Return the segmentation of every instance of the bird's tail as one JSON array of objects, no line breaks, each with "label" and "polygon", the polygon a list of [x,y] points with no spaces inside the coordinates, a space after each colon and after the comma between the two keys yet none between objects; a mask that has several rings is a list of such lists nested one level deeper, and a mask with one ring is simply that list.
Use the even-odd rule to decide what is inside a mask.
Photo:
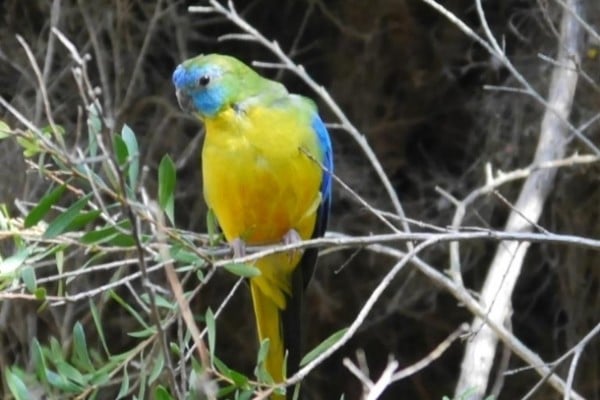
[{"label": "bird's tail", "polygon": [[[301,284],[301,271],[293,271],[291,279],[291,295],[281,293],[277,296],[269,290],[274,287],[265,288],[260,277],[250,279],[250,287],[259,340],[269,339],[269,349],[265,361],[265,368],[275,382],[283,382],[285,378],[283,371],[287,353],[286,371],[288,376],[297,371],[302,349],[302,296],[303,288]],[[288,388],[286,397],[291,400],[294,388]],[[283,396],[272,395],[270,399],[283,400]]]},{"label": "bird's tail", "polygon": [[[281,311],[276,303],[262,291],[258,284],[251,279],[250,284],[258,334],[260,342],[268,338],[270,342],[268,352],[265,359],[265,368],[275,382],[282,382],[284,379],[283,373],[284,353],[284,342],[281,318]],[[283,400],[282,396],[274,395],[270,397],[275,400]]]},{"label": "bird's tail", "polygon": [[[250,279],[250,286],[259,340],[269,339],[269,349],[265,361],[265,368],[276,383],[285,381],[284,370],[284,361],[286,365],[286,373],[289,377],[298,370],[303,344],[303,294],[304,288],[302,272],[300,268],[295,268],[290,274],[274,275],[269,272],[283,270],[270,268],[271,264],[281,266],[283,263],[274,263],[270,260],[260,260],[262,275]],[[290,400],[293,396],[294,388],[288,388],[286,397]],[[283,396],[272,395],[270,399],[283,400]],[[288,260],[289,256],[283,254],[284,259],[278,261]]]}]

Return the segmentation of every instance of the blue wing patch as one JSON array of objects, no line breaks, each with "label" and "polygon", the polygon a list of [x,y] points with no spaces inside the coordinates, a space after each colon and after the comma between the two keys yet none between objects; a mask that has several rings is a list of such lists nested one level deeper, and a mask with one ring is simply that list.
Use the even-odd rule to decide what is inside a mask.
[{"label": "blue wing patch", "polygon": [[312,119],[312,127],[317,136],[320,147],[323,152],[322,164],[327,169],[323,172],[323,176],[320,189],[322,197],[322,203],[318,211],[317,224],[313,233],[313,237],[317,237],[321,236],[325,233],[330,212],[332,179],[331,175],[334,168],[333,159],[332,146],[329,134],[323,122],[317,113]]},{"label": "blue wing patch", "polygon": [[331,173],[333,173],[333,163],[332,146],[329,134],[324,124],[319,116],[315,115],[312,121],[312,127],[318,138],[320,147],[323,151],[323,157],[322,164],[328,170],[324,172],[321,188],[322,197],[329,199],[331,196]]}]

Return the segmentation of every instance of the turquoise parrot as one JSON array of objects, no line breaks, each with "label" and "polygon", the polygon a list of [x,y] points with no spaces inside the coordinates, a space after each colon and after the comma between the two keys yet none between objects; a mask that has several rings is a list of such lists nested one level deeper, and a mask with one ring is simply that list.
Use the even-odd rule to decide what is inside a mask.
[{"label": "turquoise parrot", "polygon": [[[295,242],[322,236],[325,232],[330,211],[333,161],[330,137],[314,103],[308,98],[289,93],[282,84],[265,78],[237,59],[227,55],[209,54],[191,58],[178,66],[172,76],[180,106],[199,118],[204,124],[206,133],[202,154],[203,183],[205,201],[216,217],[225,237],[237,256],[245,255],[245,245],[270,245]],[[303,294],[314,270],[318,249],[311,249],[271,255],[259,259],[255,264],[261,274],[249,279],[249,283],[259,340],[269,339],[269,348],[265,362],[266,369],[276,382],[280,382],[297,370],[302,355],[303,329],[302,318]],[[289,399],[292,391],[287,390]]]}]

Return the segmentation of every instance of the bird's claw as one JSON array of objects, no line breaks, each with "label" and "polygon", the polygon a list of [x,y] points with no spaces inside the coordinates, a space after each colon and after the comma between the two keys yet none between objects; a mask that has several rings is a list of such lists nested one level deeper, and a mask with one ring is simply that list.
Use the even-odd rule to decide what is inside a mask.
[{"label": "bird's claw", "polygon": [[[289,245],[298,243],[302,241],[302,239],[298,232],[294,229],[292,227],[283,237],[283,244],[285,245]],[[290,259],[295,256],[302,252],[298,249],[294,249],[289,252],[289,255]]]},{"label": "bird's claw", "polygon": [[232,241],[231,246],[231,247],[233,251],[234,258],[238,258],[243,257],[246,255],[246,244],[242,239],[238,238],[237,238]]}]

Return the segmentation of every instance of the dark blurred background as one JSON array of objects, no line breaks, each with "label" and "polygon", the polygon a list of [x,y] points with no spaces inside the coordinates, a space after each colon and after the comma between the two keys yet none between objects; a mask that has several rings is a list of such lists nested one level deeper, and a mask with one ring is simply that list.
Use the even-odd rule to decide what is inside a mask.
[{"label": "dark blurred background", "polygon": [[[275,40],[320,83],[325,86],[358,129],[366,136],[396,188],[408,217],[444,227],[451,224],[453,205],[434,190],[437,185],[460,199],[484,182],[484,164],[506,171],[528,165],[532,159],[543,108],[525,95],[484,89],[483,85],[518,86],[502,66],[430,7],[416,0],[300,0],[290,1],[254,0],[234,2],[241,15],[267,37]],[[55,120],[70,132],[77,132],[82,110],[70,68],[74,66],[66,49],[50,35],[50,16],[55,6],[56,25],[82,52],[91,56],[88,66],[93,83],[102,89],[102,106],[117,128],[127,122],[140,140],[148,192],[155,193],[157,164],[166,152],[178,163],[177,223],[180,228],[201,232],[205,230],[205,207],[202,196],[199,154],[202,141],[201,125],[178,110],[171,82],[171,72],[179,62],[199,53],[224,52],[246,61],[276,61],[260,44],[218,40],[220,35],[239,31],[221,16],[187,13],[193,2],[125,0],[82,1],[5,0],[0,5],[0,95],[34,122],[44,123],[36,80],[17,34],[30,45],[40,66],[51,50],[52,63],[45,72]],[[354,358],[357,348],[365,351],[372,379],[377,378],[392,355],[404,367],[422,358],[461,323],[472,318],[453,298],[417,273],[408,269],[392,283],[354,339],[310,376],[305,387],[310,399],[359,399],[360,383],[341,365],[344,357]],[[598,254],[579,248],[546,244],[532,246],[514,296],[513,332],[548,362],[561,356],[598,322],[600,311]],[[352,321],[393,260],[367,252],[350,250],[322,256],[308,294],[309,348]],[[483,2],[492,31],[504,42],[509,57],[535,88],[545,95],[552,66],[537,54],[555,55],[560,7],[555,2],[508,0]],[[551,231],[598,237],[598,169],[597,165],[562,169],[540,224]],[[249,293],[240,289],[218,322],[218,355],[231,366],[251,374],[257,353]],[[457,342],[438,360],[419,373],[392,386],[382,399],[438,399],[453,392],[461,361],[462,345]],[[386,193],[359,147],[345,131],[332,130],[338,176],[378,209],[391,210]],[[0,202],[12,205],[15,199],[32,200],[45,183],[28,173],[14,143],[0,141]],[[384,232],[386,228],[340,188],[336,186],[330,230],[355,235]],[[589,39],[582,67],[590,79],[580,81],[572,118],[576,127],[600,110],[598,44]],[[471,242],[461,245],[466,285],[478,292],[497,243]],[[575,387],[587,398],[600,399],[600,346],[597,340],[589,344],[577,372]],[[494,195],[480,199],[469,211],[463,225],[501,229],[510,209]],[[529,370],[506,376],[501,399],[515,399],[525,394],[539,378]],[[3,336],[2,364],[23,363],[26,357],[15,350],[19,341],[25,350],[28,336],[15,325]],[[223,272],[202,293],[200,303],[217,307],[235,278]],[[481,34],[472,0],[447,0],[442,3]],[[300,79],[286,71],[262,70],[263,75],[279,79],[292,91],[318,99]],[[127,323],[122,315],[107,323],[114,348],[126,348],[132,339],[123,335]],[[430,249],[421,256],[441,270],[449,267],[447,246]],[[587,0],[587,22],[600,27],[600,4]],[[520,182],[501,187],[502,196],[514,201]],[[543,388],[535,398],[551,400],[560,396]],[[43,313],[24,306],[27,316],[44,319]],[[325,121],[336,122],[324,104],[320,105]],[[598,143],[598,129],[594,124],[586,133]],[[15,120],[0,108],[0,117],[14,124]],[[564,377],[569,364],[561,364],[557,369]],[[514,356],[510,368],[524,365]],[[579,148],[574,141],[570,153]]]}]

